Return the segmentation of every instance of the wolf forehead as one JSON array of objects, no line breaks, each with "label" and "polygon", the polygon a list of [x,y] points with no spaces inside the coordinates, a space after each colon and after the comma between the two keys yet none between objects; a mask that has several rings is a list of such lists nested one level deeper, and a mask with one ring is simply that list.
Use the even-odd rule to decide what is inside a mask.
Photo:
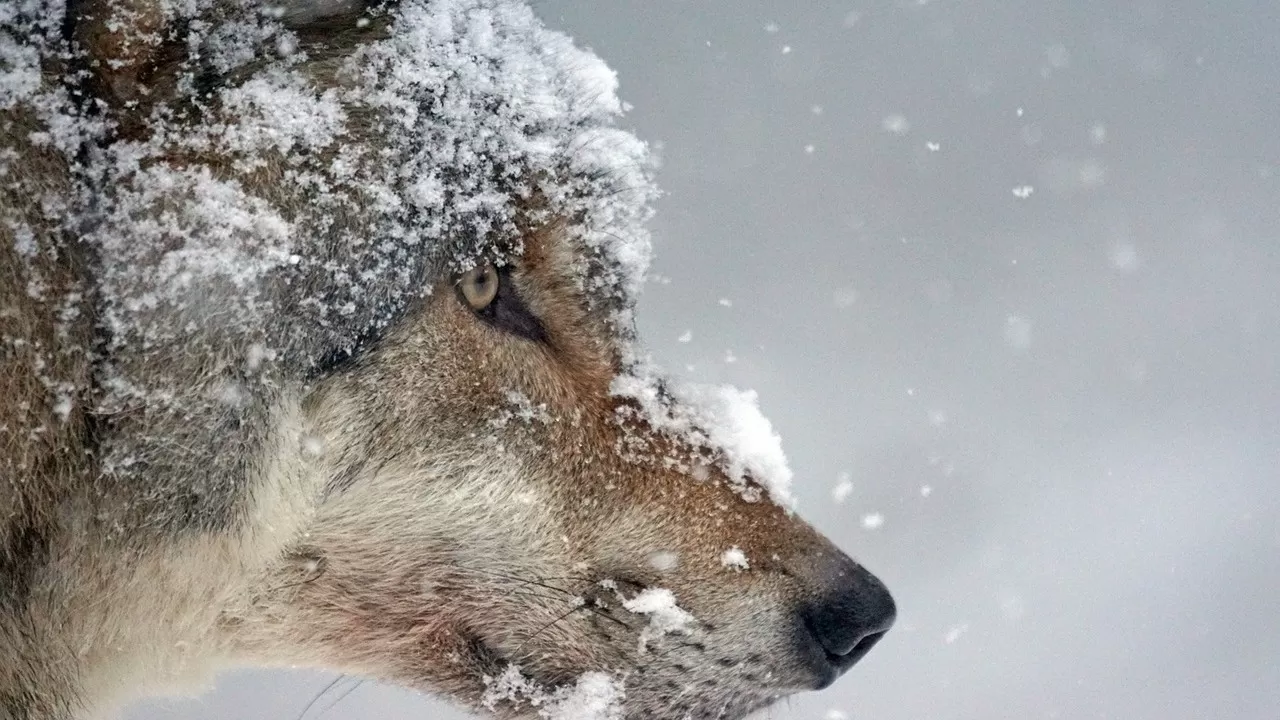
[{"label": "wolf forehead", "polygon": [[[289,338],[279,350],[309,364],[336,350],[351,350],[387,326],[433,285],[481,260],[511,261],[521,255],[528,234],[553,228],[585,296],[622,321],[647,267],[650,250],[645,224],[654,195],[652,158],[644,142],[613,126],[622,111],[615,76],[598,58],[540,24],[524,4],[497,0],[406,1],[389,6],[339,1],[285,3],[272,12],[229,12],[218,23],[178,25],[186,36],[169,40],[200,49],[150,73],[150,95],[167,98],[145,123],[81,124],[81,132],[112,137],[101,161],[99,222],[87,238],[98,250],[97,280],[105,303],[104,320],[119,348],[145,335],[149,342],[190,341],[186,330],[231,322],[222,332]],[[127,67],[107,62],[97,68],[102,87],[128,87]],[[128,4],[107,4],[99,11],[119,14],[121,33],[131,28]],[[138,114],[131,99],[116,112],[122,118]],[[228,37],[248,38],[252,48],[225,41]]]}]

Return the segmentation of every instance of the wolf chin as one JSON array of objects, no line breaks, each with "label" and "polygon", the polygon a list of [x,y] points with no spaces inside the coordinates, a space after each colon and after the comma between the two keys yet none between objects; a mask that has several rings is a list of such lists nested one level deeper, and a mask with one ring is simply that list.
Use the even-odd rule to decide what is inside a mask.
[{"label": "wolf chin", "polygon": [[885,587],[791,512],[777,440],[746,394],[667,385],[650,370],[632,332],[631,309],[645,271],[652,163],[645,145],[612,125],[622,111],[610,70],[510,0],[315,1],[5,0],[0,5],[0,718],[58,720],[104,714],[144,694],[188,690],[233,665],[309,665],[407,685],[501,717],[737,718],[791,693],[828,686],[887,632],[896,611]]}]

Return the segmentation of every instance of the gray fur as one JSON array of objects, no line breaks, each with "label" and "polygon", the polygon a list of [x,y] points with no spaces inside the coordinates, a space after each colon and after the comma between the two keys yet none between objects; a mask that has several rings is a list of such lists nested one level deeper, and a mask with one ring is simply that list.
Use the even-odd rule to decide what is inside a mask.
[{"label": "gray fur", "polygon": [[[280,13],[240,0],[171,5],[149,1],[31,2],[0,9],[0,123],[0,392],[0,717],[60,720],[110,709],[143,693],[188,689],[234,664],[316,664],[414,686],[478,706],[490,676],[515,661],[545,687],[563,685],[585,671],[608,671],[626,683],[626,717],[738,717],[812,681],[790,658],[793,605],[817,590],[805,563],[836,551],[784,508],[745,501],[717,471],[681,472],[714,461],[714,449],[691,447],[621,410],[608,383],[634,357],[629,316],[635,280],[622,257],[599,239],[639,228],[651,193],[644,171],[596,172],[581,146],[537,156],[546,119],[503,98],[445,84],[409,96],[421,113],[414,125],[369,92],[355,68],[378,68],[399,11],[350,3],[287,3]],[[450,291],[454,274],[478,261],[506,263],[551,340],[538,346],[478,322]],[[297,86],[321,112],[340,97],[337,138],[289,142],[245,121],[234,90],[268,83],[257,103]],[[620,609],[621,596],[597,582],[616,578],[670,588],[703,623],[693,635],[669,638],[660,658],[637,644],[646,620]],[[443,167],[449,135],[449,103],[476,108],[485,128],[518,133]],[[607,139],[609,118],[568,89],[566,132]],[[732,544],[755,557],[751,573],[728,572],[716,558]],[[679,569],[662,574],[644,563],[655,550],[679,554]],[[438,173],[445,200],[415,188],[423,168]],[[518,42],[524,17],[504,3],[481,3],[512,17]],[[518,703],[498,706],[500,715],[527,717],[536,709]],[[639,438],[649,457],[618,452]],[[442,14],[449,2],[409,7]],[[580,613],[577,597],[600,603]]]}]

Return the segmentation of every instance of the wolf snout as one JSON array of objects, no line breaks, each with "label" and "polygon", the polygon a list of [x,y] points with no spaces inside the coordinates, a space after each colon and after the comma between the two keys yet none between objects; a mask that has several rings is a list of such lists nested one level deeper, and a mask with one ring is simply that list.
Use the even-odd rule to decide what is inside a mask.
[{"label": "wolf snout", "polygon": [[842,555],[838,561],[825,568],[816,579],[816,597],[801,604],[798,610],[798,638],[802,653],[818,673],[818,689],[827,686],[866,655],[891,627],[896,617],[896,604],[886,587],[876,576]]}]

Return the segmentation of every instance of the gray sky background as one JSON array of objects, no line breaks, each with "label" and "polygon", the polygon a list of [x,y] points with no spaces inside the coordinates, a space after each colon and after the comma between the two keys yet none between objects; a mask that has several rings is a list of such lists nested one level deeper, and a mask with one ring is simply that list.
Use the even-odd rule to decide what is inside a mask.
[{"label": "gray sky background", "polygon": [[[1280,8],[1274,1],[1160,2],[941,0],[820,2],[541,0],[540,15],[601,54],[619,73],[635,130],[662,146],[664,197],[654,227],[658,257],[639,312],[642,330],[659,361],[682,376],[755,388],[792,461],[803,513],[889,583],[900,603],[900,623],[871,655],[829,690],[798,697],[766,714],[777,719],[822,718],[833,708],[859,720],[1280,718],[1280,115]],[[202,699],[157,701],[126,712],[128,720],[295,720],[331,677],[310,672],[258,671],[228,675]],[[425,697],[364,682],[323,713],[354,681],[320,698],[303,720],[464,717]],[[842,504],[831,495],[843,472],[854,487]]]}]

